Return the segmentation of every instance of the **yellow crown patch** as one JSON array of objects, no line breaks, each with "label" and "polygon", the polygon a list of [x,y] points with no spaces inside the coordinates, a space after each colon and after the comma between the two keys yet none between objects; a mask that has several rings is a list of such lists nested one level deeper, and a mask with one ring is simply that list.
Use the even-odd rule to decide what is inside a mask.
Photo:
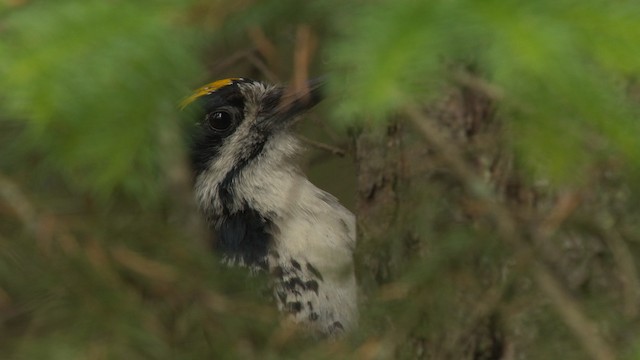
[{"label": "yellow crown patch", "polygon": [[242,78],[228,78],[226,79],[218,80],[203,86],[196,90],[193,94],[182,101],[180,105],[181,108],[184,108],[199,98],[210,94],[218,90],[223,87],[230,85],[236,80],[242,80]]}]

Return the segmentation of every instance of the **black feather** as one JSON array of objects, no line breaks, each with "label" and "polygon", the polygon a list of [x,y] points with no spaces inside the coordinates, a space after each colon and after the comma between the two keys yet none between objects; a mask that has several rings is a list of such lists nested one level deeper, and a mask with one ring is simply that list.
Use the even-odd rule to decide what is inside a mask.
[{"label": "black feather", "polygon": [[[210,161],[217,156],[225,138],[229,136],[241,122],[244,111],[244,99],[238,87],[234,84],[222,88],[211,94],[204,96],[197,100],[193,106],[196,107],[197,117],[201,121],[192,129],[191,154],[191,162],[196,175],[200,174],[206,170]],[[234,126],[228,132],[222,133],[217,132],[210,128],[205,120],[208,114],[212,113],[222,108],[233,109],[233,113],[236,117]]]},{"label": "black feather", "polygon": [[250,209],[246,209],[227,216],[226,214],[225,219],[216,230],[217,239],[215,247],[223,256],[236,261],[242,261],[248,265],[255,265],[263,269],[267,269],[267,255],[269,246],[272,240],[271,229],[273,225],[270,220],[260,215],[257,211]]},{"label": "black feather", "polygon": [[257,143],[253,146],[248,156],[242,159],[237,163],[234,166],[225,176],[218,188],[218,195],[223,205],[223,212],[228,213],[232,210],[228,208],[234,204],[233,191],[233,181],[249,163],[261,153],[266,143],[266,139]]}]

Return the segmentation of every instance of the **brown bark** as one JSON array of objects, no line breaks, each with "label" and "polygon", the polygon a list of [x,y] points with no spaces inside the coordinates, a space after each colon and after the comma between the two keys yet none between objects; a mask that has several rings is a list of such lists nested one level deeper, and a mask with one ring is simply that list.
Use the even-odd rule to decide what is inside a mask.
[{"label": "brown bark", "polygon": [[[508,131],[495,113],[490,95],[481,89],[462,86],[452,90],[441,100],[427,107],[410,109],[383,127],[371,127],[356,137],[358,188],[357,210],[360,233],[358,257],[361,262],[361,278],[367,301],[386,306],[391,298],[402,302],[402,312],[388,323],[404,321],[391,336],[397,355],[430,359],[510,359],[535,352],[543,326],[563,326],[569,334],[561,346],[574,341],[580,350],[594,359],[614,359],[614,352],[601,332],[598,319],[591,318],[585,309],[595,292],[620,303],[620,307],[628,316],[637,317],[638,279],[629,248],[618,232],[601,223],[588,224],[600,210],[616,208],[610,195],[619,191],[596,174],[587,188],[554,189],[543,182],[525,181],[507,143]],[[406,273],[418,269],[430,269],[432,263],[441,266],[426,279],[407,283]],[[445,251],[462,238],[463,247],[450,254]],[[614,269],[607,268],[607,263],[615,263]],[[600,193],[590,190],[596,188],[605,190]]]},{"label": "brown bark", "polygon": [[[375,297],[373,290],[381,285],[384,293],[386,284],[392,284],[401,275],[403,266],[410,260],[425,261],[431,251],[431,242],[439,240],[420,238],[413,223],[438,219],[416,219],[415,209],[423,202],[430,202],[433,195],[446,199],[457,205],[446,210],[453,223],[471,221],[478,210],[474,203],[466,198],[459,179],[454,176],[449,166],[438,151],[416,134],[416,128],[408,123],[405,117],[400,116],[384,126],[368,128],[356,137],[356,161],[358,177],[358,189],[357,210],[360,234],[359,259],[363,270],[360,276],[365,293]],[[494,118],[491,104],[487,99],[468,89],[454,90],[447,98],[428,109],[427,113],[435,118],[447,141],[463,153],[466,161],[477,173],[497,187],[506,187],[508,174],[508,162],[500,157],[499,130]],[[441,335],[440,339],[426,338],[418,334],[408,334],[407,342],[398,348],[399,354],[412,354],[419,358],[484,359],[499,359],[503,355],[503,346],[498,315],[491,309],[478,315],[474,306],[463,301],[456,305],[474,319],[457,330],[457,334]],[[423,195],[424,188],[435,186],[440,192]],[[438,340],[443,341],[439,346],[433,343]],[[463,294],[473,297],[481,294]]]}]

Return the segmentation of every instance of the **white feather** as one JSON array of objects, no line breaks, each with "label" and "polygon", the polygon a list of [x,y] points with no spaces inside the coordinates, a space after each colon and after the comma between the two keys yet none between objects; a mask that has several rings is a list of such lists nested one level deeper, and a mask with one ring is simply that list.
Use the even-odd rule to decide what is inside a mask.
[{"label": "white feather", "polygon": [[[319,272],[323,278],[318,283],[318,291],[288,291],[286,301],[279,301],[280,310],[284,310],[288,303],[301,302],[304,309],[288,314],[289,319],[319,333],[327,334],[336,332],[335,325],[337,321],[344,330],[352,329],[357,323],[356,284],[352,258],[356,240],[355,217],[332,196],[316,187],[301,173],[293,158],[301,151],[298,141],[292,134],[285,130],[274,134],[266,143],[260,155],[248,163],[233,179],[233,204],[224,204],[232,210],[240,210],[247,204],[262,214],[268,214],[276,229],[271,249],[273,254],[268,257],[268,267],[273,272],[277,269],[284,274],[282,278],[274,280],[274,292],[286,291],[286,281],[298,276],[303,281],[315,281],[316,277],[310,267]],[[246,156],[255,142],[252,126],[258,120],[259,108],[250,104],[260,104],[263,95],[274,89],[263,84],[245,84],[245,119],[232,135],[225,139],[218,156],[211,161],[207,170],[200,174],[196,180],[195,192],[200,206],[206,214],[220,213],[222,208],[218,194],[218,188],[225,177],[234,167],[238,160]],[[317,315],[317,319],[309,319]]]}]

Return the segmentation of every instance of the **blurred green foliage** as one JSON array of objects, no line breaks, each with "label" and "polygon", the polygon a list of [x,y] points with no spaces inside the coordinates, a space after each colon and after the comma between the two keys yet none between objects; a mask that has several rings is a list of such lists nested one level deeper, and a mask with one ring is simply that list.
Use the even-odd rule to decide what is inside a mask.
[{"label": "blurred green foliage", "polygon": [[[635,1],[391,0],[364,2],[270,0],[230,2],[198,0],[181,1],[13,0],[0,5],[0,252],[0,357],[11,359],[194,358],[371,358],[416,357],[445,358],[446,352],[471,336],[467,331],[477,319],[453,307],[460,303],[478,307],[493,300],[478,297],[494,285],[509,302],[504,312],[514,317],[531,348],[524,348],[532,358],[584,358],[563,322],[542,306],[531,309],[535,316],[520,316],[535,291],[523,284],[496,285],[492,279],[521,277],[524,269],[501,273],[503,260],[511,256],[490,225],[465,223],[458,209],[467,206],[449,186],[421,184],[417,195],[407,190],[408,201],[394,227],[368,250],[388,263],[374,285],[364,285],[362,329],[345,341],[330,344],[297,338],[279,324],[273,307],[264,298],[261,278],[248,278],[244,272],[218,268],[214,257],[192,238],[187,223],[178,218],[167,159],[181,144],[166,142],[166,133],[177,132],[183,119],[176,104],[195,86],[217,77],[265,75],[254,62],[219,66],[239,52],[258,46],[251,29],[261,28],[279,53],[279,65],[263,60],[281,80],[291,79],[296,27],[307,23],[315,32],[319,45],[312,73],[329,72],[331,80],[325,115],[340,127],[383,125],[413,106],[426,107],[456,86],[469,86],[489,97],[506,131],[506,144],[517,153],[525,184],[542,180],[564,185],[586,185],[607,161],[613,162],[618,172],[609,186],[592,191],[610,202],[597,211],[580,213],[571,225],[586,234],[617,230],[630,241],[632,264],[640,235],[633,219],[638,207],[626,201],[635,194],[640,165],[638,114],[640,62],[640,6]],[[636,319],[629,320],[617,312],[617,303],[590,283],[584,286],[592,294],[582,304],[601,321],[623,354],[637,355]],[[409,227],[428,244],[417,251],[416,240],[404,234]],[[345,182],[332,174],[327,181]]]},{"label": "blurred green foliage", "polygon": [[463,66],[471,66],[483,75],[478,80],[494,91],[489,94],[499,101],[499,110],[512,130],[511,140],[526,164],[538,175],[565,182],[579,181],[594,157],[611,150],[624,155],[636,169],[639,165],[637,96],[631,96],[629,88],[640,73],[640,6],[634,1],[544,1],[532,2],[519,1],[387,1],[372,3],[357,12],[340,15],[338,25],[345,35],[331,46],[332,63],[341,75],[335,77],[334,90],[345,97],[335,109],[335,119],[360,118],[365,114],[381,119],[408,104],[421,104],[439,94],[450,84],[457,81]]},{"label": "blurred green foliage", "polygon": [[178,119],[176,105],[202,69],[196,56],[197,43],[186,26],[180,26],[175,11],[186,11],[176,2],[137,2],[65,1],[47,2],[41,1],[10,9],[3,19],[3,39],[0,43],[0,85],[3,89],[4,108],[14,117],[29,122],[25,141],[47,152],[46,160],[61,170],[78,185],[97,193],[110,193],[118,186],[143,197],[149,197],[159,193],[156,135],[165,122]]}]

